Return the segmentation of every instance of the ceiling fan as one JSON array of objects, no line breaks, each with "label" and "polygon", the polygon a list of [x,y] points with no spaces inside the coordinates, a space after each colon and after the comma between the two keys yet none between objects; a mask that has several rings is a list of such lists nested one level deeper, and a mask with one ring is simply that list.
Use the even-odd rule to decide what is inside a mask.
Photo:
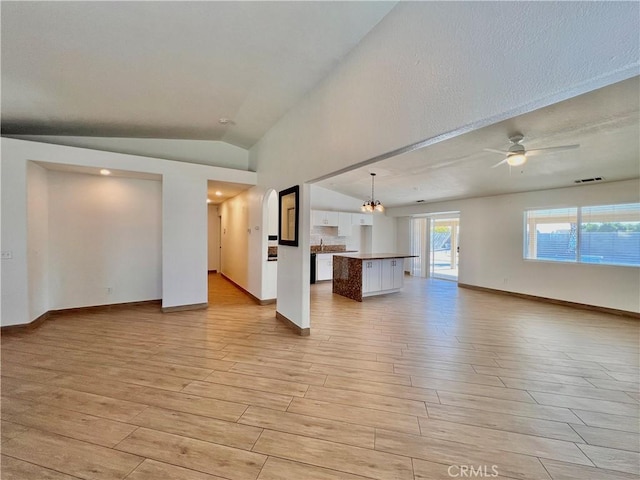
[{"label": "ceiling fan", "polygon": [[491,168],[497,167],[506,163],[510,166],[520,166],[524,164],[529,156],[574,149],[579,148],[578,144],[553,147],[530,150],[526,150],[524,146],[520,143],[525,137],[521,134],[515,134],[508,138],[512,144],[507,151],[485,148],[484,151],[496,153],[506,156],[503,160],[492,166]]}]

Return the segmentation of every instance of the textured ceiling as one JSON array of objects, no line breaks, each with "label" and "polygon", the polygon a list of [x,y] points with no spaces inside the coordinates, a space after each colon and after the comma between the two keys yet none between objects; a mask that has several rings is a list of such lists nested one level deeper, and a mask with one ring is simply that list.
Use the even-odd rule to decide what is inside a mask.
[{"label": "textured ceiling", "polygon": [[[357,198],[368,199],[371,195],[371,172],[376,173],[374,196],[388,207],[410,205],[422,200],[426,202],[573,186],[575,180],[600,176],[610,181],[638,178],[640,174],[640,76],[630,79],[442,142],[337,175],[318,182],[320,186]],[[533,149],[575,144],[581,144],[578,149],[530,157],[523,167],[491,167],[504,158],[498,154],[483,152],[484,148],[506,150],[509,145],[508,136],[521,132],[525,137],[523,143],[527,149]]]},{"label": "textured ceiling", "polygon": [[[2,2],[2,134],[172,138],[218,140],[246,148],[252,145],[294,105],[323,105],[311,113],[306,135],[326,136],[329,154],[303,165],[320,175],[344,166],[343,157],[355,162],[424,137],[425,132],[441,132],[462,125],[456,112],[511,111],[533,92],[558,89],[552,84],[537,86],[562,71],[583,73],[604,59],[637,58],[637,42],[629,41],[628,28],[613,29],[605,39],[594,34],[587,13],[599,8],[610,23],[621,11],[619,2],[595,7],[587,3],[437,2],[400,3],[371,36],[354,51],[355,77],[336,68],[343,57],[394,7],[394,3],[364,2]],[[601,175],[608,181],[639,177],[638,77],[461,136],[323,180],[319,185],[364,200],[370,195],[370,171],[377,172],[376,197],[389,206],[569,186],[577,179]],[[581,149],[535,157],[521,169],[489,168],[501,159],[482,148],[507,149],[509,134],[523,132],[527,149],[579,143]],[[366,95],[343,86],[352,84],[365,93],[380,91],[376,102],[358,103]],[[568,42],[582,46],[578,56],[573,48],[561,48],[550,57],[551,47]],[[304,98],[332,70],[331,83]],[[603,44],[623,45],[618,55],[609,55]],[[499,99],[481,93],[488,86],[502,94]],[[518,85],[519,89],[501,88],[506,77]],[[227,127],[217,123],[221,116],[233,120]],[[547,68],[550,73],[542,78],[532,73]],[[568,10],[579,20],[566,22]],[[398,13],[413,11],[410,19]],[[469,83],[473,88],[454,88]]]},{"label": "textured ceiling", "polygon": [[[2,2],[2,82],[2,134],[62,135],[219,140],[246,148],[250,147],[292,106],[339,64],[342,58],[394,7],[396,2]],[[218,122],[223,117],[232,121],[225,126]]]}]

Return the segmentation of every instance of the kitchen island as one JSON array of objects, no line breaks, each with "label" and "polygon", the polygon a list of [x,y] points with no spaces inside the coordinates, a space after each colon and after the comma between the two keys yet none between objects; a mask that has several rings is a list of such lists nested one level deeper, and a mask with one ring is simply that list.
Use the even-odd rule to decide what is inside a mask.
[{"label": "kitchen island", "polygon": [[333,292],[360,302],[363,298],[371,296],[397,292],[403,287],[404,275],[404,259],[415,257],[411,255],[392,253],[384,253],[380,254],[344,254],[333,257]]}]

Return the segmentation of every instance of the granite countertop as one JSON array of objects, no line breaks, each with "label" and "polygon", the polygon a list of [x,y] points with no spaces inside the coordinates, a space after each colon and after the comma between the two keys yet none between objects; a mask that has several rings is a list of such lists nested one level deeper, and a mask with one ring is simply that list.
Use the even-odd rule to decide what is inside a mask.
[{"label": "granite countertop", "polygon": [[343,250],[341,251],[318,251],[313,253],[320,254],[329,254],[345,256],[341,254],[350,253],[354,253],[359,251],[355,250]]},{"label": "granite countertop", "polygon": [[385,253],[369,254],[359,253],[361,254],[341,255],[342,257],[360,260],[370,260],[383,259],[406,258],[410,258],[417,257],[417,255],[404,254],[396,253]]},{"label": "granite countertop", "polygon": [[346,245],[343,244],[339,245],[323,245],[310,245],[310,253],[338,253],[346,251]]}]

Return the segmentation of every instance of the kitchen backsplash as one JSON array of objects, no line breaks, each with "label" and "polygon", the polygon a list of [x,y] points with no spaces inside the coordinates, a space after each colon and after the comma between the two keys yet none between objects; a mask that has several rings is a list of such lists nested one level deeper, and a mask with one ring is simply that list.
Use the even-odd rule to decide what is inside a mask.
[{"label": "kitchen backsplash", "polygon": [[349,237],[344,237],[337,236],[338,229],[337,227],[319,226],[312,226],[310,234],[310,245],[319,245],[322,238],[323,245],[344,245],[348,243]]}]

